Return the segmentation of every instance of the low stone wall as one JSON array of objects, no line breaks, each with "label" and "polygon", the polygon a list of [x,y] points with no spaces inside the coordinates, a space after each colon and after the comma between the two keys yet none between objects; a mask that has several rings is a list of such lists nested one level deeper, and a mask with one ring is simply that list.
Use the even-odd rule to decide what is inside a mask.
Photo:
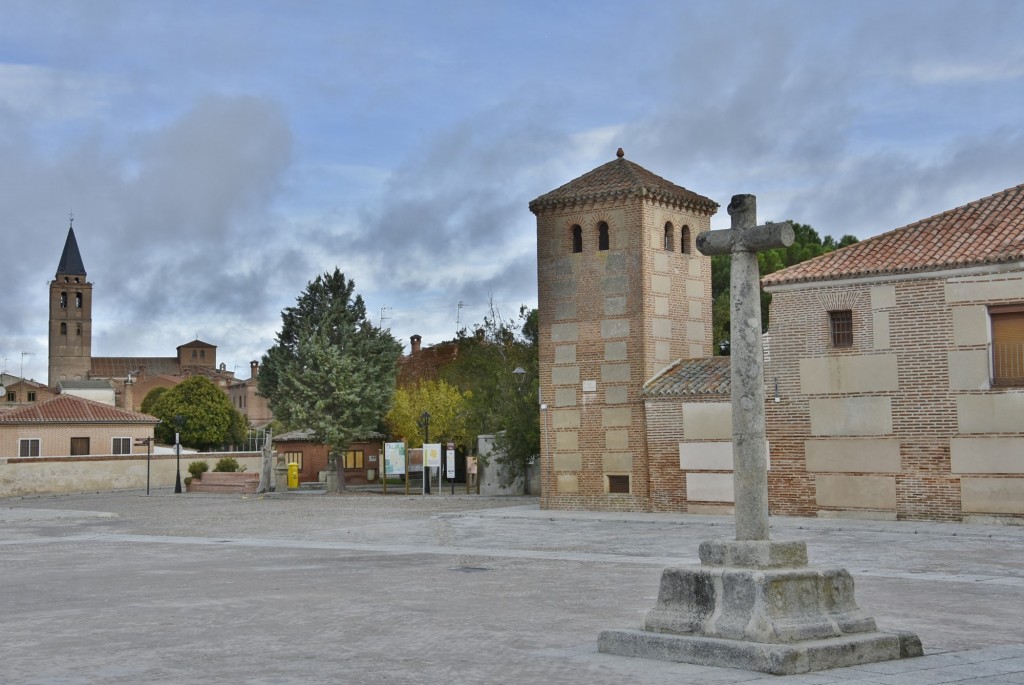
[{"label": "low stone wall", "polygon": [[[27,495],[109,491],[124,489],[146,489],[147,461],[146,455],[134,455],[118,456],[50,457],[0,459],[0,497]],[[212,469],[220,458],[230,455],[258,479],[261,463],[261,452],[235,452],[231,453],[192,453],[180,455],[182,483],[189,474],[186,467],[193,461],[206,461]],[[150,488],[174,487],[176,474],[176,455],[153,455],[150,459]]]}]

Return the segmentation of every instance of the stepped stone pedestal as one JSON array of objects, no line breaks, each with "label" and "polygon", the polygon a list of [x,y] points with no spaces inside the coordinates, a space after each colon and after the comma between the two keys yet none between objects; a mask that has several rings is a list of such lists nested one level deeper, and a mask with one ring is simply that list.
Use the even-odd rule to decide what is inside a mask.
[{"label": "stepped stone pedestal", "polygon": [[845,569],[808,566],[804,542],[715,540],[700,544],[701,565],[668,568],[663,571],[657,605],[646,615],[643,630],[611,630],[600,633],[597,649],[604,653],[758,671],[779,675],[805,672],[922,655],[921,643],[912,633],[889,633],[878,631],[874,619],[864,614],[855,603],[853,579]]}]

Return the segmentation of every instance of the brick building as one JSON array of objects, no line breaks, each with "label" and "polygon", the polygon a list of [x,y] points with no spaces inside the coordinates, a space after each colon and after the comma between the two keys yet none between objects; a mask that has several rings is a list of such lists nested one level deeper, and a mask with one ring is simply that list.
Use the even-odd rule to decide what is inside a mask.
[{"label": "brick building", "polygon": [[670,182],[625,159],[620,149],[617,158],[532,201],[529,206],[537,220],[538,249],[539,367],[542,402],[541,478],[543,507],[636,510],[651,509],[646,419],[642,393],[644,382],[679,358],[711,356],[710,260],[695,251],[694,236],[710,228],[710,218],[719,206],[713,201]]},{"label": "brick building", "polygon": [[[773,514],[966,520],[1024,515],[1024,186],[1019,186],[769,275],[761,282],[773,296],[765,368],[770,510]],[[718,205],[626,161],[619,157],[529,204],[537,218],[542,410],[542,507],[726,513],[734,505],[728,358],[711,357],[710,261],[693,250],[692,239],[707,228]]]},{"label": "brick building", "polygon": [[51,399],[0,414],[0,457],[9,460],[20,458],[104,455],[128,455],[139,452],[145,454],[146,448],[137,446],[135,441],[153,437],[155,425],[160,422],[152,416],[122,410],[108,405],[72,395],[59,395]]},{"label": "brick building", "polygon": [[[766,276],[761,282],[773,296],[770,326],[770,356],[766,363],[768,437],[771,446],[770,499],[773,512],[833,516],[973,520],[1024,514],[1024,184]],[[770,396],[777,386],[778,403]]]}]

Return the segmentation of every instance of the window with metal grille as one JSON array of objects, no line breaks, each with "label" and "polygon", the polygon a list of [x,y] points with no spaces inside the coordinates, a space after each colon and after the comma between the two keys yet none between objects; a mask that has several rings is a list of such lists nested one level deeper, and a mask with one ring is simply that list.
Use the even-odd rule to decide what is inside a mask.
[{"label": "window with metal grille", "polygon": [[690,237],[690,230],[689,226],[684,225],[681,229],[680,233],[681,251],[684,254],[691,254]]},{"label": "window with metal grille", "polygon": [[284,452],[285,460],[285,464],[296,464],[301,471],[302,469],[303,452]]},{"label": "window with metal grille", "polygon": [[573,225],[571,229],[572,235],[572,253],[581,253],[583,249],[582,242],[582,228],[578,225]]},{"label": "window with metal grille", "polygon": [[344,469],[362,469],[364,465],[364,450],[347,450],[344,455]]},{"label": "window with metal grille", "polygon": [[851,347],[853,344],[853,335],[852,314],[851,310],[829,311],[832,346],[837,348],[844,347]]},{"label": "window with metal grille", "polygon": [[991,336],[992,384],[1000,386],[1024,386],[1024,305],[1011,305],[1013,306],[990,307]]},{"label": "window with metal grille", "polygon": [[671,222],[666,222],[664,229],[664,242],[663,246],[665,251],[673,251],[674,233],[674,229]]},{"label": "window with metal grille", "polygon": [[127,437],[116,437],[112,439],[112,454],[118,455],[132,454],[131,439]]},{"label": "window with metal grille", "polygon": [[90,446],[88,437],[72,437],[70,443],[70,456],[82,456],[90,454]]},{"label": "window with metal grille", "polygon": [[608,490],[609,494],[629,494],[630,490],[629,475],[607,475],[608,483]]},{"label": "window with metal grille", "polygon": [[603,221],[598,224],[598,247],[599,251],[605,251],[609,250],[610,241],[609,238],[609,225]]},{"label": "window with metal grille", "polygon": [[38,457],[40,454],[40,439],[21,439],[19,442],[19,457]]}]

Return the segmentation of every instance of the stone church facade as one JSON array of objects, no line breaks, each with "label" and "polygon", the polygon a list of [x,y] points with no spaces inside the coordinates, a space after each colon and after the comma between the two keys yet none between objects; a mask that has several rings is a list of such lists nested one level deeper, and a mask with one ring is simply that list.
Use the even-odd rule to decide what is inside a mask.
[{"label": "stone church facade", "polygon": [[[770,513],[871,518],[982,520],[1024,516],[1024,185],[766,276],[762,283],[773,296],[765,369]],[[620,157],[533,201],[529,206],[537,218],[540,333],[542,508],[729,513],[734,505],[728,358],[711,356],[710,260],[695,251],[692,240],[708,227],[717,205]]]}]

